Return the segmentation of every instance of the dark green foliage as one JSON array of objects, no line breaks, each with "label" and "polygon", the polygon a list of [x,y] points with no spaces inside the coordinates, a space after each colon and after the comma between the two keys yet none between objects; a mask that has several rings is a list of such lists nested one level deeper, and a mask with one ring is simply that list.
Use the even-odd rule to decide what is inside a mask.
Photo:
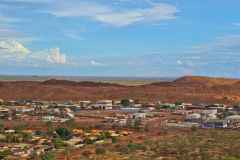
[{"label": "dark green foliage", "polygon": [[65,140],[69,140],[72,136],[69,130],[65,128],[59,127],[56,129],[56,133],[60,136],[61,139]]},{"label": "dark green foliage", "polygon": [[125,106],[129,106],[130,102],[129,99],[122,99],[121,102],[121,104]]},{"label": "dark green foliage", "polygon": [[180,102],[175,102],[175,105],[182,105],[182,103]]},{"label": "dark green foliage", "polygon": [[0,159],[5,159],[3,158],[7,157],[8,154],[7,153],[3,151],[4,152],[0,151]]},{"label": "dark green foliage", "polygon": [[135,99],[134,104],[139,104],[140,103],[139,99]]}]

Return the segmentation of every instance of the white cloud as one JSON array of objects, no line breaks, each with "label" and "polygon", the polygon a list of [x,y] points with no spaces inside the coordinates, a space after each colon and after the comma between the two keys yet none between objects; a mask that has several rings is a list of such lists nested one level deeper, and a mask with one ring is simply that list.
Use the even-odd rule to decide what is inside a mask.
[{"label": "white cloud", "polygon": [[46,61],[50,62],[51,63],[66,63],[66,56],[63,52],[63,54],[60,53],[60,49],[56,47],[57,48],[52,48],[44,50],[45,51],[40,51],[39,54],[46,55]]},{"label": "white cloud", "polygon": [[82,40],[86,39],[84,38],[78,34],[80,33],[78,32],[86,32],[86,30],[81,30],[77,31],[71,30],[67,30],[69,31],[64,31],[64,35],[70,38],[77,40]]},{"label": "white cloud", "polygon": [[17,41],[13,40],[2,40],[4,41],[0,41],[0,61],[1,59],[3,63],[8,63],[19,62],[19,63],[28,65],[40,64],[49,63],[47,64],[58,63],[65,64],[66,62],[66,56],[64,53],[60,53],[60,49],[56,47],[54,48],[47,49],[40,51],[36,52],[32,52],[28,49],[23,46],[22,44]]},{"label": "white cloud", "polygon": [[177,63],[177,64],[182,65],[183,64],[182,61],[178,60]]},{"label": "white cloud", "polygon": [[8,23],[19,22],[22,20],[15,18],[9,17],[1,13],[0,14],[0,23]]},{"label": "white cloud", "polygon": [[54,0],[2,0],[0,1],[11,2],[20,2],[33,3],[42,3],[47,2],[51,2]]},{"label": "white cloud", "polygon": [[191,61],[187,61],[187,65],[193,67],[196,65]]},{"label": "white cloud", "polygon": [[216,38],[214,42],[209,43],[205,43],[198,45],[190,47],[188,48],[190,49],[189,51],[193,53],[200,53],[223,54],[228,54],[232,53],[239,54],[240,52],[240,35],[229,35],[231,36],[220,37]]},{"label": "white cloud", "polygon": [[80,2],[76,3],[72,3],[68,2],[70,3],[56,3],[55,9],[54,9],[46,11],[44,12],[49,13],[57,17],[89,17],[94,20],[97,21],[113,25],[114,26],[124,26],[129,25],[136,22],[147,21],[157,21],[174,19],[176,18],[175,14],[180,11],[174,6],[169,4],[163,3],[155,3],[147,4],[151,6],[147,8],[128,9],[124,10],[119,10],[113,7],[109,6],[92,3],[82,3]]},{"label": "white cloud", "polygon": [[240,23],[231,23],[235,26],[240,26]]},{"label": "white cloud", "polygon": [[90,64],[93,66],[101,66],[101,64],[94,61],[90,61]]}]

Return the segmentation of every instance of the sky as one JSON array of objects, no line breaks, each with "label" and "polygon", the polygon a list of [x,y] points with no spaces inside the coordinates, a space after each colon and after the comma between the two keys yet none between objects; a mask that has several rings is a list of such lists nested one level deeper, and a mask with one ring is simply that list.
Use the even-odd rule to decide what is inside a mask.
[{"label": "sky", "polygon": [[186,75],[219,77],[240,78],[240,0],[234,0],[113,0],[0,0],[0,75],[48,75],[83,76],[132,77],[177,77]]}]

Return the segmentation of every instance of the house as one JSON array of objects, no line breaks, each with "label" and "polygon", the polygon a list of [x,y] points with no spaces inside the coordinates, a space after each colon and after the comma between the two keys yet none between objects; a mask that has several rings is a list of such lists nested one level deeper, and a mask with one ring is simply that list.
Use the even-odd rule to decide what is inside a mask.
[{"label": "house", "polygon": [[227,126],[227,122],[229,121],[225,120],[213,119],[211,120],[209,120],[202,123],[202,128],[226,128]]},{"label": "house", "polygon": [[146,113],[134,113],[130,115],[130,118],[133,119],[145,119],[146,117]]},{"label": "house", "polygon": [[202,117],[203,120],[207,120],[216,119],[217,118],[216,114],[204,114]]},{"label": "house", "polygon": [[140,110],[140,108],[121,108],[120,110],[124,112],[135,113],[139,112]]},{"label": "house", "polygon": [[229,120],[229,122],[233,123],[237,123],[240,122],[240,115],[232,115],[234,116],[229,116],[224,119]]},{"label": "house", "polygon": [[204,110],[203,109],[202,114],[215,114],[216,116],[217,112],[217,109],[212,109],[214,110]]},{"label": "house", "polygon": [[48,116],[43,116],[44,121],[45,120],[48,120],[49,121],[54,119],[56,117],[52,116],[46,115]]},{"label": "house", "polygon": [[187,110],[204,110],[206,108],[203,106],[189,106],[188,105]]},{"label": "house", "polygon": [[193,113],[195,114],[188,114],[186,115],[186,119],[190,121],[195,121],[201,118],[201,115],[197,113]]},{"label": "house", "polygon": [[12,152],[13,155],[16,156],[23,157],[27,157],[28,155],[24,153],[26,152],[22,149],[13,149]]},{"label": "house", "polygon": [[94,107],[92,108],[98,109],[107,110],[111,110],[112,108],[112,100],[103,100],[99,101],[92,105]]}]

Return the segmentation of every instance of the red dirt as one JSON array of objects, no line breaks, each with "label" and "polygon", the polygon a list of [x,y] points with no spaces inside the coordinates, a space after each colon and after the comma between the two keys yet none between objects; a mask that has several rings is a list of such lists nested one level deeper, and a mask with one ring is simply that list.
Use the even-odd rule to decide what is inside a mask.
[{"label": "red dirt", "polygon": [[117,84],[88,82],[78,82],[62,80],[50,80],[43,82],[0,82],[0,98],[7,100],[19,100],[23,99],[28,100],[44,100],[60,102],[86,100],[90,100],[94,101],[104,99],[119,100],[123,98],[139,99],[143,101],[147,101],[152,102],[157,101],[174,102],[178,101],[182,102],[199,103],[212,103],[237,104],[240,102],[236,100],[223,100],[223,97],[240,97],[240,86],[239,84],[240,80],[234,79],[213,78],[205,77],[197,77],[187,76],[178,79],[172,82],[162,82],[144,85],[132,86],[126,86]]}]

